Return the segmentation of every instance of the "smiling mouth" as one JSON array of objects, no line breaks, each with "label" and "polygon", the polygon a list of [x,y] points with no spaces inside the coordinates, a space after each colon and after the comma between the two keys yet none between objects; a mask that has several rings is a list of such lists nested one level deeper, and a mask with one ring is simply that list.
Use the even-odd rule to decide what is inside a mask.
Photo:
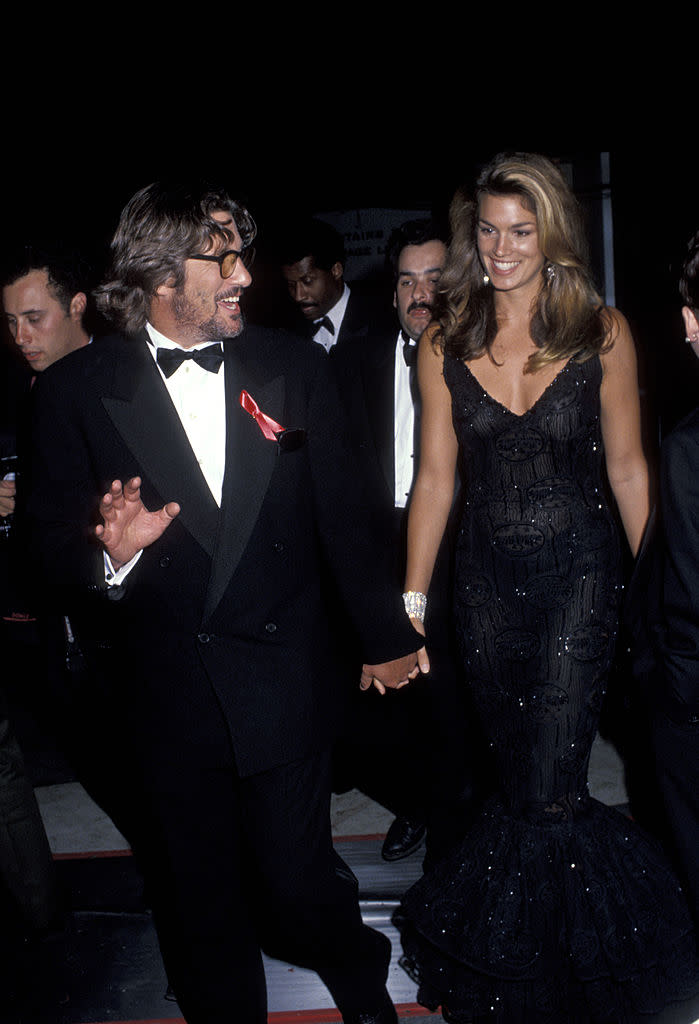
[{"label": "smiling mouth", "polygon": [[491,258],[491,261],[495,269],[499,272],[506,273],[514,269],[518,266],[520,261],[499,261]]}]

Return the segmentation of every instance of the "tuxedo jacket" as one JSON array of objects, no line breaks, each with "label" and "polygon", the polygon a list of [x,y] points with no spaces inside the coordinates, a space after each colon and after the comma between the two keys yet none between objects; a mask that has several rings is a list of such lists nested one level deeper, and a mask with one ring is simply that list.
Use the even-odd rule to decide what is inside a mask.
[{"label": "tuxedo jacket", "polygon": [[[366,293],[358,286],[350,286],[350,294],[335,344],[328,350],[333,359],[347,348],[352,348],[358,340],[366,338],[376,331],[376,323],[384,323],[385,319],[379,311],[382,305],[379,300]],[[294,317],[290,327],[293,332],[312,339],[312,323],[305,319],[298,311],[294,311]]]},{"label": "tuxedo jacket", "polygon": [[357,339],[356,344],[338,350],[334,366],[339,390],[350,422],[355,453],[365,475],[372,500],[386,512],[394,511],[395,473],[394,428],[395,410],[394,382],[395,370],[395,351],[398,328],[392,331],[388,330]]},{"label": "tuxedo jacket", "polygon": [[367,336],[371,330],[375,313],[374,305],[355,287],[350,287],[350,292],[344,316],[341,323],[336,343],[331,350],[339,350],[351,342]]},{"label": "tuxedo jacket", "polygon": [[658,507],[654,510],[629,590],[627,622],[635,639],[635,665],[638,675],[644,678],[652,704],[662,707],[674,720],[699,721],[699,407],[668,434],[661,448],[659,498]]},{"label": "tuxedo jacket", "polygon": [[[288,762],[327,745],[339,707],[338,654],[329,626],[322,580],[328,567],[347,609],[347,642],[355,645],[356,662],[380,663],[416,650],[421,642],[405,615],[384,545],[376,538],[361,487],[348,490],[347,479],[357,478],[347,430],[327,357],[314,343],[277,330],[248,326],[238,338],[225,341],[226,459],[221,510],[213,499],[147,345],[146,336],[115,335],[65,358],[45,372],[34,390],[33,439],[28,510],[33,546],[43,579],[53,581],[73,607],[92,611],[90,631],[112,666],[122,669],[124,696],[154,743],[161,723],[168,722],[162,735],[186,734],[206,744],[207,718],[221,713],[229,731],[239,772],[245,776]],[[98,501],[113,480],[141,476],[143,504],[152,510],[177,500],[182,510],[157,542],[146,548],[121,589],[105,591],[102,548],[92,539]],[[245,388],[263,411],[285,428],[304,431],[305,442],[291,452],[264,437],[259,425],[238,403]]]},{"label": "tuxedo jacket", "polygon": [[[395,448],[394,441],[395,399],[394,389],[396,348],[399,328],[397,320],[391,323],[385,318],[381,330],[371,333],[339,351],[333,365],[342,400],[350,422],[353,447],[374,511],[375,520],[390,538],[394,553],[394,573],[401,587],[404,579],[407,547],[407,516],[409,501],[405,508],[395,507]],[[445,650],[450,644],[451,620],[451,587],[453,540],[459,509],[457,479],[456,496],[432,576],[426,621],[433,645]],[[420,436],[420,399],[416,379],[413,386],[414,430],[414,482],[419,468]]]}]

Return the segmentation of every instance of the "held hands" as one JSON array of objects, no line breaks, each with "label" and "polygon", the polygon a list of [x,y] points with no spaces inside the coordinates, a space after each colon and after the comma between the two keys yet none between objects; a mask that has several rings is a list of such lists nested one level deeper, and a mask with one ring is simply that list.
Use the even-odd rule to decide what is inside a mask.
[{"label": "held hands", "polygon": [[95,527],[95,534],[102,542],[116,569],[130,561],[139,551],[156,541],[179,513],[180,506],[172,501],[156,512],[148,512],[143,504],[140,494],[141,478],[135,477],[123,484],[118,480],[113,482],[109,491],[100,499],[99,511],[104,524]]},{"label": "held hands", "polygon": [[[420,673],[425,674],[429,672],[430,665],[425,646],[418,651],[396,660],[378,665],[363,665],[360,682],[360,690],[367,690],[373,685],[382,696],[386,692],[386,688],[399,689],[405,686]],[[419,619],[411,618],[413,627],[424,636],[425,632],[423,623]]]},{"label": "held hands", "polygon": [[13,513],[15,509],[16,484],[14,480],[0,480],[0,516],[5,517]]}]

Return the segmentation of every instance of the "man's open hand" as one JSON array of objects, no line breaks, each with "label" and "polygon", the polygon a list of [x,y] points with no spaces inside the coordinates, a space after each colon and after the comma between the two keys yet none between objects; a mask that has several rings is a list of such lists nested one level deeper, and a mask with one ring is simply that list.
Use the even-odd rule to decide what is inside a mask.
[{"label": "man's open hand", "polygon": [[156,512],[148,512],[141,499],[140,493],[141,479],[135,476],[124,484],[118,480],[113,482],[110,489],[100,500],[99,511],[104,524],[96,526],[95,533],[98,539],[102,541],[115,569],[128,562],[141,550],[156,541],[179,513],[180,506],[172,501]]}]

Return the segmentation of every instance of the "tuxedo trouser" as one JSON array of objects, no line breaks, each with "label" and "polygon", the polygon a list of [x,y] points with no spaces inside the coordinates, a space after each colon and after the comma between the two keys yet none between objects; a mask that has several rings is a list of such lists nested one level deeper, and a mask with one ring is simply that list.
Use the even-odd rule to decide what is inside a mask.
[{"label": "tuxedo trouser", "polygon": [[[358,787],[397,816],[428,825],[427,845],[442,853],[462,837],[471,816],[474,797],[473,765],[481,760],[474,714],[466,698],[466,686],[455,649],[451,615],[450,558],[445,544],[436,563],[427,606],[427,646],[431,667],[429,675],[400,690],[353,692],[335,754],[335,782],[338,790]],[[404,509],[395,509],[393,540],[396,552],[396,587],[403,586],[407,520]]]},{"label": "tuxedo trouser", "polygon": [[58,893],[54,866],[48,841],[32,785],[26,773],[23,757],[7,714],[5,698],[0,693],[0,881],[10,893],[23,928],[28,932],[45,930],[52,924],[58,909]]},{"label": "tuxedo trouser", "polygon": [[699,726],[698,722],[674,720],[662,709],[654,709],[651,726],[656,763],[657,779],[670,830],[669,844],[674,855],[678,872],[683,883],[695,922],[699,928]]},{"label": "tuxedo trouser", "polygon": [[143,868],[168,977],[188,1024],[254,1024],[267,1021],[265,983],[260,951],[318,971],[342,1012],[357,1012],[381,1005],[391,947],[386,938],[363,924],[359,910],[356,878],[333,850],[330,823],[330,756],[323,753],[241,780],[230,762],[203,750],[199,759],[185,747],[176,751],[170,767],[166,756],[148,773],[149,825]]}]

